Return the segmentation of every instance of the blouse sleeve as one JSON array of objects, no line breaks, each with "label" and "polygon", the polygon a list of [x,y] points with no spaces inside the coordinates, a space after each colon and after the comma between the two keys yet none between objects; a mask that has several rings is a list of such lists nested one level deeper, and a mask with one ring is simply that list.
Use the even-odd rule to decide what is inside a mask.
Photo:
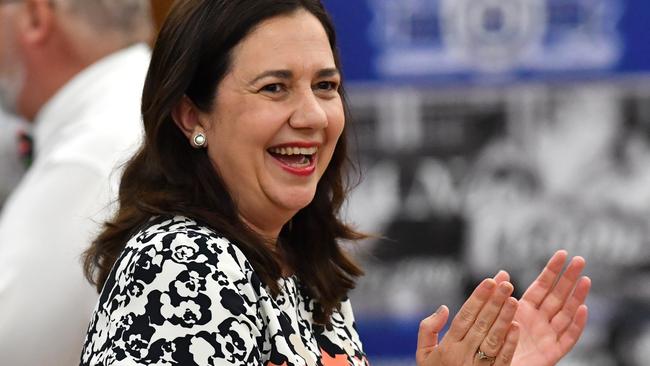
[{"label": "blouse sleeve", "polygon": [[148,365],[152,364],[179,365],[259,365],[264,331],[264,321],[257,306],[261,292],[261,284],[240,251],[225,239],[203,232],[198,225],[196,231],[187,228],[183,231],[149,234],[145,231],[130,241],[105,285],[89,329],[82,357],[82,365]]}]

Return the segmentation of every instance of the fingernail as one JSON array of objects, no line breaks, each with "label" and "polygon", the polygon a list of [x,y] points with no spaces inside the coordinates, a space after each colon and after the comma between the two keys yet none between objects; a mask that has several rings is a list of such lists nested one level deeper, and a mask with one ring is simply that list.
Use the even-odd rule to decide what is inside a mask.
[{"label": "fingernail", "polygon": [[431,315],[435,316],[443,309],[443,305],[442,305]]},{"label": "fingernail", "polygon": [[517,299],[513,297],[509,297],[504,304],[512,308],[517,308],[518,306],[518,301]]},{"label": "fingernail", "polygon": [[494,280],[489,279],[487,280],[486,281],[485,286],[486,288],[491,290],[492,289],[496,286],[496,284]]}]

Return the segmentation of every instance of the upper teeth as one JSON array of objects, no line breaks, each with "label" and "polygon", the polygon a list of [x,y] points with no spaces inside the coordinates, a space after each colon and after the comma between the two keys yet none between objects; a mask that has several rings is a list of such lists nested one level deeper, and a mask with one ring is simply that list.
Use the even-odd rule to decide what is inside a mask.
[{"label": "upper teeth", "polygon": [[280,147],[278,148],[271,148],[268,150],[272,153],[284,155],[312,155],[316,153],[318,149],[315,147],[304,148],[300,147]]}]

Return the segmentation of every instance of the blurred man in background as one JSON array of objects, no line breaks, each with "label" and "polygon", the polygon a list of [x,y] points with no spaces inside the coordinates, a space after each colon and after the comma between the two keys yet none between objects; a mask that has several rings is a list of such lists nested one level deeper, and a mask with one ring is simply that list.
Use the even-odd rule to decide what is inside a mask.
[{"label": "blurred man in background", "polygon": [[126,161],[139,145],[141,134],[139,105],[142,86],[148,65],[150,52],[146,43],[151,35],[149,2],[143,0],[0,0],[0,101],[8,111],[18,114],[33,124],[33,161],[26,174],[7,201],[0,216],[0,364],[16,366],[29,365],[77,365],[90,313],[96,301],[96,292],[83,278],[79,256],[93,239],[101,224],[111,212],[109,205],[116,197],[120,163]]}]

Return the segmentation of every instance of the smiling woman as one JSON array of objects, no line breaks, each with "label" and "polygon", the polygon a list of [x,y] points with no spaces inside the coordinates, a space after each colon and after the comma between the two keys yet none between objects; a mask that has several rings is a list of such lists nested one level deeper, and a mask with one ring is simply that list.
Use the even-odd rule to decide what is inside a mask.
[{"label": "smiling woman", "polygon": [[[143,148],[127,166],[120,186],[120,210],[86,254],[86,272],[103,293],[91,324],[83,357],[83,365],[114,358],[143,362],[164,357],[187,361],[188,345],[208,337],[210,357],[239,364],[254,360],[282,364],[314,364],[324,352],[334,358],[342,356],[362,365],[364,356],[356,333],[346,295],[362,271],[338,247],[338,240],[363,238],[336,217],[347,192],[345,185],[346,144],[344,131],[345,109],[333,28],[320,2],[312,0],[248,0],[240,1],[180,1],[170,13],[157,39],[143,96],[142,110],[146,136]],[[235,343],[220,344],[221,326],[234,330],[233,322],[246,329]],[[195,296],[180,296],[188,278],[194,278]],[[178,334],[156,343],[160,331],[172,329],[175,324]],[[108,323],[119,324],[114,335],[105,339]]]},{"label": "smiling woman", "polygon": [[314,197],[318,183],[328,167],[344,125],[344,113],[342,100],[338,90],[340,77],[327,34],[317,18],[306,10],[298,10],[285,16],[271,18],[260,23],[232,50],[229,70],[219,84],[214,104],[209,111],[202,111],[193,104],[189,98],[184,98],[173,112],[174,120],[188,138],[200,133],[206,136],[207,153],[236,204],[239,216],[249,227],[275,245],[281,229],[299,210],[307,206]]},{"label": "smiling woman", "polygon": [[[347,193],[346,106],[333,26],[319,0],[181,0],[174,6],[156,41],[141,104],[146,142],[126,167],[120,186],[119,211],[85,254],[86,275],[102,292],[88,330],[81,365],[341,365],[367,365],[347,295],[362,272],[340,248],[338,241],[364,238],[337,217]],[[417,355],[418,365],[511,365],[520,329],[532,331],[519,365],[551,365],[571,348],[583,329],[587,310],[581,306],[588,291],[588,281],[577,281],[585,262],[577,258],[560,280],[556,281],[566,254],[557,253],[530,295],[552,298],[551,310],[564,314],[554,327],[540,327],[545,321],[536,307],[515,320],[518,302],[509,296],[514,291],[505,272],[483,282],[468,300],[440,344],[437,336],[450,314],[445,307],[422,322]],[[550,341],[542,348],[529,347],[550,339],[562,340],[562,346]]]}]

